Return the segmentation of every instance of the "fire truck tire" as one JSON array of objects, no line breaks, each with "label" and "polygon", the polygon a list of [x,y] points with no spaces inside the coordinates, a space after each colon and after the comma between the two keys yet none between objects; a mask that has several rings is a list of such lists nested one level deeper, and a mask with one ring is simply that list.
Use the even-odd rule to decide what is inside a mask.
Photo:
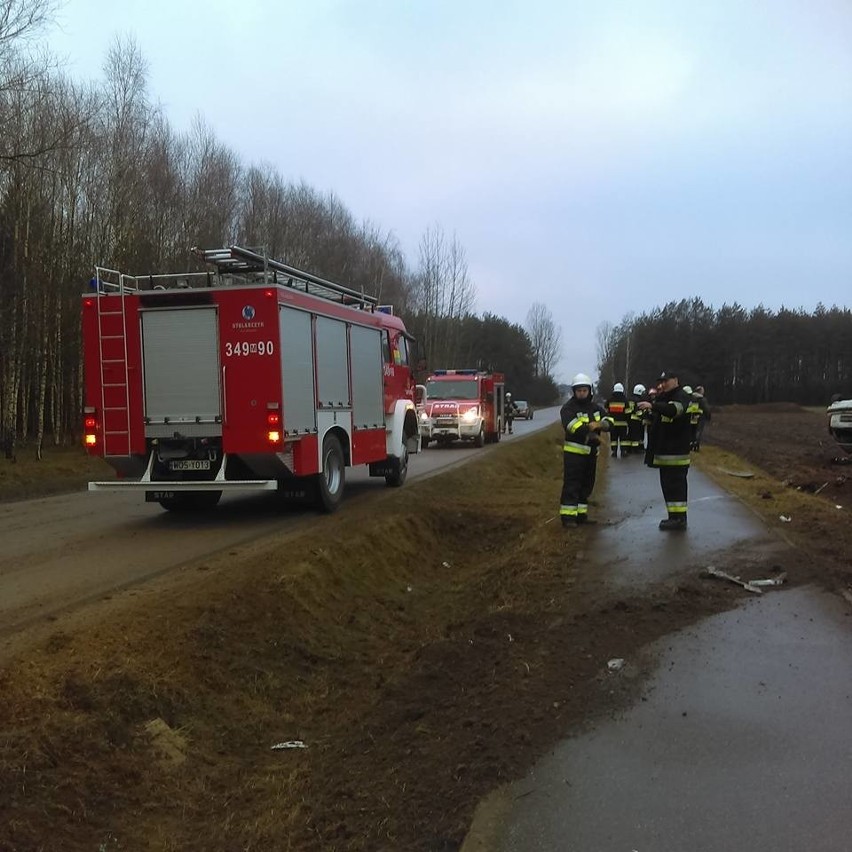
[{"label": "fire truck tire", "polygon": [[327,435],[323,441],[322,458],[322,470],[315,478],[318,506],[323,512],[332,513],[338,509],[342,501],[345,484],[345,459],[339,439],[333,435]]},{"label": "fire truck tire", "polygon": [[484,426],[481,426],[480,430],[474,441],[474,443],[477,448],[482,448],[485,444],[485,435]]},{"label": "fire truck tire", "polygon": [[194,492],[177,492],[174,497],[164,499],[159,501],[162,508],[170,512],[197,512],[212,509],[217,505],[222,495],[222,491],[198,491]]},{"label": "fire truck tire", "polygon": [[399,465],[396,472],[393,474],[385,476],[386,484],[391,487],[398,487],[402,486],[406,479],[408,470],[409,455],[407,447],[403,447],[403,456],[399,460]]}]

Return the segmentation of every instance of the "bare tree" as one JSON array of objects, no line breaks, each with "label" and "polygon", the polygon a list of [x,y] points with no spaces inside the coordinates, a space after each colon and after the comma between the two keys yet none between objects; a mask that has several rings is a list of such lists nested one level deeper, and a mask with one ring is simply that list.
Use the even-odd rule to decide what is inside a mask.
[{"label": "bare tree", "polygon": [[469,276],[465,251],[454,234],[448,245],[442,227],[437,225],[427,229],[420,241],[420,265],[415,285],[414,300],[415,310],[419,314],[423,349],[428,355],[434,367],[437,363],[451,364],[458,356],[458,320],[472,312],[475,304],[476,288]]},{"label": "bare tree", "polygon": [[9,44],[32,36],[40,30],[46,22],[52,18],[58,6],[57,0],[0,0],[0,56],[6,49]]},{"label": "bare tree", "polygon": [[557,327],[550,311],[543,303],[536,302],[531,306],[526,319],[526,329],[531,342],[535,360],[534,369],[536,376],[550,376],[555,365],[561,354],[561,328]]}]

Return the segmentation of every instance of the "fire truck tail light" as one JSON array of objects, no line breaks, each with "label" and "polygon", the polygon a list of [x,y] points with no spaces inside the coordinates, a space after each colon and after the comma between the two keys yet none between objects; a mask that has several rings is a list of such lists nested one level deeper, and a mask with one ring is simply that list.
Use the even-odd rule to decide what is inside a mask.
[{"label": "fire truck tail light", "polygon": [[268,442],[271,444],[275,444],[280,443],[281,439],[281,432],[272,430],[267,433]]},{"label": "fire truck tail light", "polygon": [[97,440],[98,420],[96,414],[97,409],[94,407],[86,406],[83,413],[84,415],[83,423],[84,427],[84,433],[83,442],[86,447],[93,447],[97,445]]},{"label": "fire truck tail light", "polygon": [[271,427],[275,427],[280,425],[280,414],[277,412],[267,412],[267,424]]}]

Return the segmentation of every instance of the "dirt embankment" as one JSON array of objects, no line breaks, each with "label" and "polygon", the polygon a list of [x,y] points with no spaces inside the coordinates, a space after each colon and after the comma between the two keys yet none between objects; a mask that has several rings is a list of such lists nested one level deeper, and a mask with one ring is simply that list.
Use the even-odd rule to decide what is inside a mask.
[{"label": "dirt embankment", "polygon": [[[741,599],[736,587],[696,579],[650,589],[642,596],[610,590],[588,566],[589,530],[562,531],[556,513],[561,476],[558,429],[484,452],[481,459],[454,472],[364,501],[310,524],[310,530],[204,562],[110,607],[109,615],[57,634],[0,670],[0,848],[18,850],[455,850],[462,840],[477,801],[498,784],[521,776],[552,743],[632,697],[630,682],[605,679],[607,661]],[[745,480],[725,473],[753,464],[776,430],[769,419],[723,410],[716,414],[709,439],[723,446],[736,435],[742,459],[708,444],[700,463],[768,517],[791,516],[782,531],[823,551],[845,517],[832,501],[844,491],[824,489],[816,496],[797,490],[789,477],[790,464]],[[816,577],[821,569],[811,550],[793,580]],[[789,424],[777,427],[776,454],[788,454]],[[274,744],[296,741],[308,746],[272,750]],[[811,541],[808,525],[825,524]]]},{"label": "dirt embankment", "polygon": [[[272,541],[247,556],[236,552],[152,585],[145,593],[111,606],[110,617],[56,635],[0,671],[0,768],[0,849],[204,849],[432,850],[458,848],[478,799],[499,783],[519,776],[554,741],[621,699],[601,679],[608,659],[732,602],[736,594],[722,585],[679,584],[626,600],[612,594],[584,566],[585,530],[562,531],[556,516],[560,479],[560,440],[557,429],[490,452],[464,468],[354,506],[311,525],[313,532]],[[271,745],[300,740],[308,747],[271,750]]]},{"label": "dirt embankment", "polygon": [[[836,588],[847,589],[852,583],[852,456],[844,456],[828,433],[826,413],[790,404],[732,406],[716,409],[705,436],[706,450],[695,456],[695,461],[730,491],[738,495],[786,538],[800,548],[799,581],[811,580]],[[731,476],[731,471],[753,471],[751,479]]]}]

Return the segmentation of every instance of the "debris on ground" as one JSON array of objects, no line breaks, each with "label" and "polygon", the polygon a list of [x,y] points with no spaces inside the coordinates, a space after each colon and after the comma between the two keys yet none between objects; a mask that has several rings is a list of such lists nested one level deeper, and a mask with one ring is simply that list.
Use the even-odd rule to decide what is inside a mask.
[{"label": "debris on ground", "polygon": [[713,566],[708,566],[705,570],[705,574],[712,577],[723,579],[736,584],[751,592],[758,594],[762,594],[762,589],[750,583],[716,568]]},{"label": "debris on ground", "polygon": [[762,587],[765,586],[781,586],[786,580],[786,572],[783,572],[776,577],[763,579],[756,579],[748,581],[752,586]]},{"label": "debris on ground", "polygon": [[607,664],[608,669],[613,672],[621,670],[625,664],[625,660],[622,658],[615,658],[609,660]]},{"label": "debris on ground", "polygon": [[304,749],[308,747],[302,740],[295,740],[293,741],[286,741],[277,743],[270,747],[270,750]]},{"label": "debris on ground", "polygon": [[784,523],[789,523],[793,520],[790,516],[780,515],[778,519]]},{"label": "debris on ground", "polygon": [[727,469],[722,468],[718,468],[719,471],[727,475],[740,478],[754,478],[754,473],[746,471],[735,471]]}]

